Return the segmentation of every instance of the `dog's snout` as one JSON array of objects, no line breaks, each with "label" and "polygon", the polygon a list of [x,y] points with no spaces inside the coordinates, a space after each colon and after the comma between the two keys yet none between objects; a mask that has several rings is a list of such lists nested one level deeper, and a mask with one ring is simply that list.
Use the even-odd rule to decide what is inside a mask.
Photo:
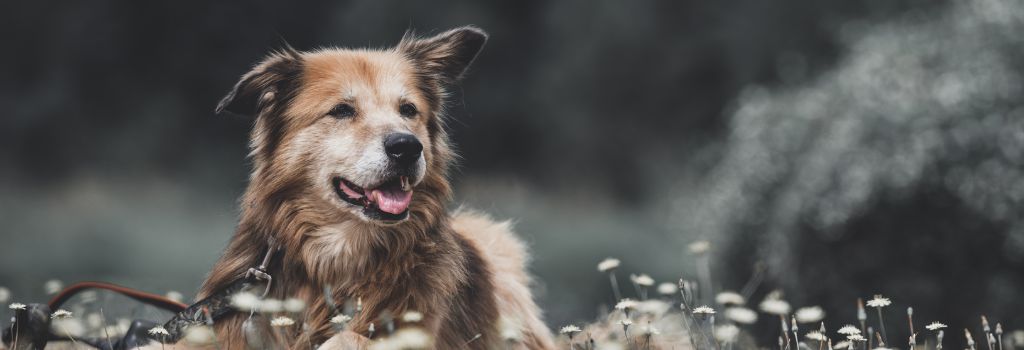
[{"label": "dog's snout", "polygon": [[385,151],[390,158],[403,165],[411,164],[417,161],[421,155],[423,147],[419,140],[414,135],[402,133],[394,133],[387,136],[384,141],[384,147]]}]

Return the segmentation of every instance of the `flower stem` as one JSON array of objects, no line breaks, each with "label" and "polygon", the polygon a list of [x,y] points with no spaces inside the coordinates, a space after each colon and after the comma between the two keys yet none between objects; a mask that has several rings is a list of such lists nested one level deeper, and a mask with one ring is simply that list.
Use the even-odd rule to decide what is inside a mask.
[{"label": "flower stem", "polygon": [[613,303],[617,303],[622,300],[621,294],[619,288],[616,277],[615,278],[614,270],[610,270],[609,275],[610,281],[615,299]]},{"label": "flower stem", "polygon": [[[887,338],[886,331],[883,318],[882,316],[881,307],[877,307],[879,308],[876,308],[878,315],[879,319],[879,323],[881,330],[882,338],[882,342],[886,344],[888,344],[888,340]],[[883,344],[879,344],[880,347]]]}]

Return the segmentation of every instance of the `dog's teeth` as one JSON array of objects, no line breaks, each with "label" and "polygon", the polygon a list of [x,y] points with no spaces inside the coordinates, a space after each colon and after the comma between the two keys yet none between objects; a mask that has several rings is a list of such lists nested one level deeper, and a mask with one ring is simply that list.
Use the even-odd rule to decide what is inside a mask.
[{"label": "dog's teeth", "polygon": [[409,191],[411,188],[408,177],[402,176],[401,178],[400,176],[401,186],[401,187],[403,191]]}]

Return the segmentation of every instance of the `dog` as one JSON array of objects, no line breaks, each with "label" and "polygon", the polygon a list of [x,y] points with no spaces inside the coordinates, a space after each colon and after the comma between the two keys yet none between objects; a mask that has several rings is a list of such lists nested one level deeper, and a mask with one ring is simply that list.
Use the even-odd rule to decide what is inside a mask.
[{"label": "dog", "polygon": [[[320,345],[327,349],[362,348],[371,342],[372,327],[383,333],[382,317],[393,314],[395,327],[420,327],[432,336],[432,349],[504,349],[508,343],[501,333],[516,334],[516,349],[553,349],[553,339],[530,292],[531,279],[526,270],[528,256],[524,244],[510,229],[510,225],[469,210],[447,210],[453,192],[447,176],[455,156],[444,126],[446,96],[461,79],[488,39],[485,32],[471,25],[423,38],[408,31],[396,47],[385,49],[323,49],[301,52],[287,46],[271,54],[244,75],[215,110],[254,117],[250,139],[251,177],[241,202],[240,222],[229,244],[201,287],[199,298],[210,295],[245,274],[270,248],[271,240],[279,246],[266,269],[273,277],[268,296],[276,298],[300,297],[307,305],[297,325],[280,336],[295,348]],[[246,349],[243,324],[250,314],[238,313],[216,322],[215,330],[222,349]],[[361,308],[339,333],[329,321],[338,311],[332,306],[360,302]],[[410,311],[419,312],[423,319],[406,323],[397,316]]]}]

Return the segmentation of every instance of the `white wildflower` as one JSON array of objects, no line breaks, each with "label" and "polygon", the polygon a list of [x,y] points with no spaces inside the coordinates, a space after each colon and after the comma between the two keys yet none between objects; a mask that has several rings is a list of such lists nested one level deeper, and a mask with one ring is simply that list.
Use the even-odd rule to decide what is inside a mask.
[{"label": "white wildflower", "polygon": [[866,338],[859,334],[850,334],[848,335],[847,336],[847,340],[854,341],[866,341]]},{"label": "white wildflower", "polygon": [[873,299],[867,301],[866,305],[870,307],[880,308],[885,307],[891,305],[891,302],[889,298],[885,298],[880,295],[875,295]]},{"label": "white wildflower", "polygon": [[52,313],[51,316],[52,319],[64,319],[71,318],[73,313],[69,311],[64,309],[58,309],[58,310]]},{"label": "white wildflower", "polygon": [[800,308],[796,310],[794,315],[796,319],[799,323],[815,323],[820,321],[825,318],[825,312],[821,307],[817,306],[812,306],[810,307],[806,307]]},{"label": "white wildflower", "polygon": [[778,299],[765,299],[760,303],[759,308],[762,312],[777,315],[786,315],[790,312],[791,308],[790,304],[784,300]]},{"label": "white wildflower", "polygon": [[598,270],[601,272],[606,272],[614,269],[620,266],[620,260],[613,258],[606,258],[597,265]]},{"label": "white wildflower", "polygon": [[1015,344],[1024,344],[1024,330],[1016,330],[1012,332],[1011,331],[1010,335],[1013,340]]},{"label": "white wildflower", "polygon": [[642,329],[642,333],[645,335],[657,335],[661,334],[659,329],[654,326],[650,324],[649,324]]},{"label": "white wildflower", "polygon": [[812,331],[807,333],[805,336],[808,339],[818,341],[827,341],[828,339],[825,335],[818,331]]},{"label": "white wildflower", "polygon": [[663,315],[671,309],[672,305],[667,302],[660,300],[652,299],[638,302],[634,309],[641,313],[652,315],[659,317]]},{"label": "white wildflower", "polygon": [[69,337],[81,337],[86,331],[84,323],[76,318],[70,318],[70,316],[65,318],[54,318],[51,324],[51,332],[57,335]]},{"label": "white wildflower", "polygon": [[734,322],[742,324],[754,324],[757,320],[758,316],[756,312],[750,309],[742,307],[730,307],[725,309],[723,313],[726,318]]},{"label": "white wildflower", "polygon": [[559,333],[563,334],[567,334],[571,336],[581,331],[582,330],[578,327],[570,324],[570,325],[565,326],[560,329]]},{"label": "white wildflower", "polygon": [[415,311],[406,311],[402,316],[402,320],[405,322],[409,323],[420,322],[423,318],[424,317],[422,313]]},{"label": "white wildflower", "polygon": [[168,291],[165,295],[166,298],[177,302],[183,302],[185,298],[183,294],[177,291],[171,290],[172,291]]},{"label": "white wildflower", "polygon": [[294,320],[288,317],[284,316],[280,316],[275,318],[270,321],[271,326],[278,327],[286,327],[291,326],[295,324]]},{"label": "white wildflower", "polygon": [[710,250],[711,245],[709,241],[705,240],[701,240],[688,244],[688,248],[692,254],[701,254],[705,253]]},{"label": "white wildflower", "polygon": [[87,326],[92,329],[99,329],[103,327],[104,321],[103,317],[99,313],[90,313],[85,315],[84,319]]},{"label": "white wildflower", "polygon": [[25,305],[26,304],[14,302],[16,303],[12,303],[7,307],[12,310],[25,310],[27,306]]},{"label": "white wildflower", "polygon": [[161,326],[157,326],[148,330],[148,334],[154,336],[169,336],[169,332],[163,327]]},{"label": "white wildflower", "polygon": [[59,280],[55,279],[51,279],[44,283],[44,289],[45,293],[50,295],[59,293],[64,287],[64,283]]},{"label": "white wildflower", "polygon": [[204,326],[191,326],[186,329],[185,332],[184,340],[189,344],[198,346],[209,345],[213,343],[215,338],[215,333],[210,327]]},{"label": "white wildflower", "polygon": [[925,326],[925,328],[931,331],[935,331],[941,329],[947,328],[947,325],[944,324],[939,322],[933,322]]},{"label": "white wildflower", "polygon": [[502,317],[499,321],[500,334],[503,340],[507,342],[513,342],[513,343],[522,341],[523,335],[521,323],[509,317]]},{"label": "white wildflower", "polygon": [[693,309],[693,313],[696,314],[703,314],[707,315],[714,314],[715,312],[716,311],[712,308],[706,305],[702,305],[697,307]]},{"label": "white wildflower", "polygon": [[619,321],[619,324],[623,326],[627,327],[633,324],[633,322],[631,319],[627,318],[623,318],[623,319]]},{"label": "white wildflower", "polygon": [[731,305],[745,305],[745,298],[738,293],[731,291],[724,291],[715,295],[715,300],[718,304],[726,306]]},{"label": "white wildflower", "polygon": [[270,298],[262,300],[259,304],[258,311],[266,313],[274,313],[281,312],[284,307],[282,301],[275,299],[268,299]]},{"label": "white wildflower", "polygon": [[653,278],[646,274],[641,274],[639,275],[630,275],[632,282],[640,286],[648,287],[653,286],[655,282]]},{"label": "white wildflower", "polygon": [[758,321],[758,313],[753,310],[743,307],[736,306],[726,308],[722,313],[728,319],[734,322],[742,324],[753,324]]},{"label": "white wildflower", "polygon": [[726,343],[734,343],[740,332],[740,328],[732,324],[726,324],[716,327],[714,331],[714,336],[719,342]]},{"label": "white wildflower", "polygon": [[302,299],[294,298],[287,298],[283,303],[283,309],[290,313],[298,313],[302,312],[305,308],[306,304]]},{"label": "white wildflower", "polygon": [[668,296],[676,294],[678,291],[678,286],[674,283],[665,282],[658,285],[657,288],[657,293]]},{"label": "white wildflower", "polygon": [[837,331],[840,334],[846,335],[857,334],[861,334],[861,333],[860,329],[853,325],[846,324]]},{"label": "white wildflower", "polygon": [[333,324],[344,324],[352,320],[353,319],[349,316],[343,314],[339,314],[331,318],[330,321]]},{"label": "white wildflower", "polygon": [[637,308],[638,302],[628,298],[625,299],[623,299],[616,304],[615,308],[619,310],[628,310]]},{"label": "white wildflower", "polygon": [[230,297],[230,302],[233,307],[239,310],[244,311],[254,311],[259,309],[261,302],[259,297],[252,293],[246,292],[242,292],[234,294]]}]

